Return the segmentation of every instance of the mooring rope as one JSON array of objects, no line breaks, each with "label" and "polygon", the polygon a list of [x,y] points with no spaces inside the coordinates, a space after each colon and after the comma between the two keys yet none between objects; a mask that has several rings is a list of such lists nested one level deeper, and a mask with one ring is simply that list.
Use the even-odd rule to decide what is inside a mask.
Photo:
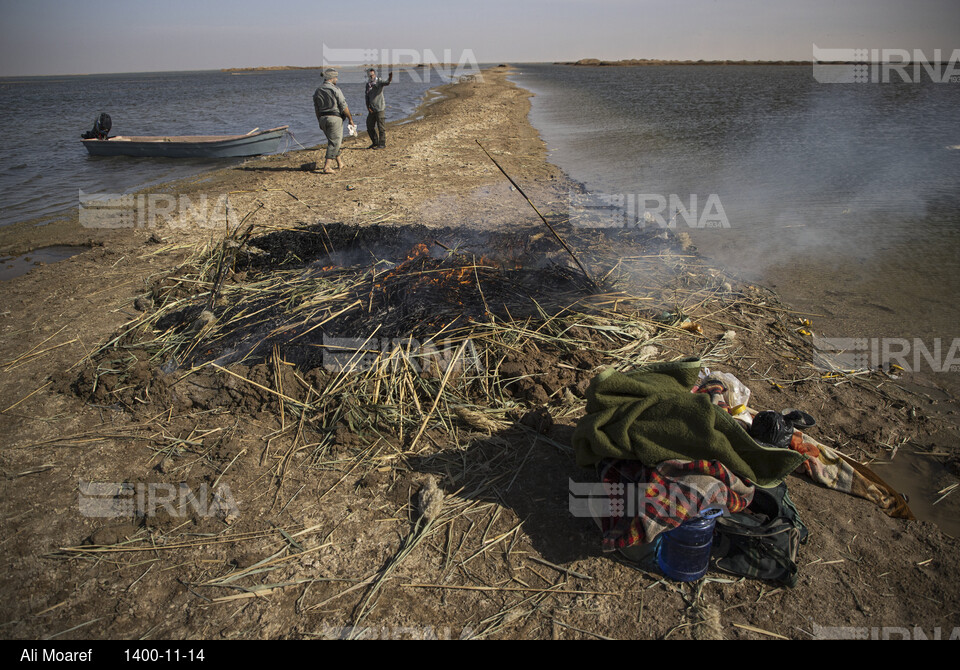
[{"label": "mooring rope", "polygon": [[307,150],[296,138],[294,134],[290,131],[286,130],[284,136],[286,140],[285,148],[281,153],[281,155],[285,154],[289,150],[290,140],[291,138],[302,150]]}]

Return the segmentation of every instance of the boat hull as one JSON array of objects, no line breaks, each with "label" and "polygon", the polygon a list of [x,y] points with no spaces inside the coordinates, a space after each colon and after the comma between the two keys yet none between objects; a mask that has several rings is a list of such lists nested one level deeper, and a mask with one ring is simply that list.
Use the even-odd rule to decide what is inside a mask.
[{"label": "boat hull", "polygon": [[91,156],[120,156],[143,157],[188,158],[226,158],[254,156],[276,151],[288,126],[284,126],[249,135],[212,137],[137,137],[125,138],[121,137],[102,140],[81,140]]}]

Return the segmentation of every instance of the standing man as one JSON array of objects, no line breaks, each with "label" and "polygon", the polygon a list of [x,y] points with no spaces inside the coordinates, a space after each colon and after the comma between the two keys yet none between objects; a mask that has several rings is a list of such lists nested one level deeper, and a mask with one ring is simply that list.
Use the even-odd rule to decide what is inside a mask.
[{"label": "standing man", "polygon": [[383,87],[388,86],[392,81],[393,75],[391,71],[386,81],[378,77],[375,70],[371,67],[368,71],[368,80],[365,93],[366,105],[368,110],[367,125],[368,134],[371,141],[370,149],[385,149],[385,102],[383,94]]},{"label": "standing man", "polygon": [[337,86],[339,72],[331,67],[323,71],[324,84],[316,89],[313,98],[317,118],[320,127],[327,139],[327,144],[324,167],[321,174],[333,174],[334,160],[336,169],[344,168],[340,155],[343,131],[343,119],[347,118],[352,126],[353,119],[343,94]]}]

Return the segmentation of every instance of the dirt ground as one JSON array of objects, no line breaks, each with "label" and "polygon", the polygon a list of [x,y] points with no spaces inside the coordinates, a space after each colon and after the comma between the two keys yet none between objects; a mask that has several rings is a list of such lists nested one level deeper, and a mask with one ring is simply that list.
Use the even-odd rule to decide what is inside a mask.
[{"label": "dirt ground", "polygon": [[[99,347],[172,296],[192,300],[187,267],[223,238],[223,228],[173,226],[112,230],[82,227],[76,213],[39,228],[28,222],[0,230],[0,251],[18,253],[49,244],[83,244],[90,249],[63,262],[38,267],[0,287],[0,389],[2,558],[0,635],[9,639],[301,639],[339,637],[630,638],[651,639],[960,636],[960,545],[933,522],[890,519],[871,504],[790,475],[787,485],[811,536],[800,552],[800,581],[793,589],[709,571],[706,580],[683,586],[602,555],[596,524],[568,513],[568,481],[592,481],[593,472],[577,468],[569,444],[589,378],[612,361],[599,335],[579,351],[529,339],[498,363],[501,377],[515,379],[496,400],[498,421],[455,415],[425,395],[417,400],[416,438],[384,416],[345,396],[342,417],[362,417],[365,427],[328,421],[332,406],[309,417],[296,409],[321,402],[312,393],[330,381],[322,370],[298,367],[277,358],[194,370],[123,360],[143,342],[124,339],[107,352]],[[343,173],[327,176],[308,169],[324,155],[313,149],[266,158],[163,187],[164,194],[228,195],[231,212],[258,236],[331,223],[504,233],[545,231],[538,217],[480,149],[478,139],[551,221],[562,221],[579,186],[546,161],[545,146],[527,120],[530,94],[507,81],[508,68],[493,68],[479,78],[446,87],[409,122],[390,126],[386,151],[367,151],[364,135],[345,144]],[[656,336],[651,361],[699,354],[715,368],[733,372],[752,389],[755,409],[798,407],[818,418],[812,436],[864,462],[910,452],[933,454],[932,488],[942,491],[958,480],[956,399],[881,373],[830,380],[811,372],[811,344],[798,331],[802,317],[762,288],[746,285],[699,261],[685,240],[664,234],[637,241],[651,278],[633,276],[635,284],[657,284],[645,314],[681,308],[704,332],[640,325],[636,336]],[[209,513],[83,516],[81,481],[188,485],[192,491],[228,484],[232,496]],[[238,287],[246,281],[237,265],[224,281]],[[589,267],[614,267],[612,256]],[[956,505],[957,493],[939,505]]]}]

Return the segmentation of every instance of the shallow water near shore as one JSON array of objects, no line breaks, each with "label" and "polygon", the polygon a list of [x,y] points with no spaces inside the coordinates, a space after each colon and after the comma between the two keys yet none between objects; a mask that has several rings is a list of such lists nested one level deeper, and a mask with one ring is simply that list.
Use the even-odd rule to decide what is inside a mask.
[{"label": "shallow water near shore", "polygon": [[[816,333],[834,337],[960,338],[960,307],[954,297],[960,293],[960,94],[960,85],[925,83],[897,83],[881,85],[817,84],[808,67],[730,66],[612,68],[523,65],[513,80],[535,93],[530,117],[550,147],[550,159],[595,193],[621,195],[645,201],[678,229],[689,233],[698,249],[730,272],[770,285],[799,310],[812,313]],[[705,213],[710,213],[722,227],[696,228]],[[676,214],[677,205],[697,215]]]},{"label": "shallow water near shore", "polygon": [[908,449],[897,453],[890,462],[873,462],[870,467],[888,483],[901,493],[907,496],[911,509],[917,518],[935,523],[945,532],[955,537],[960,537],[960,497],[955,489],[955,479],[935,457],[923,453]]},{"label": "shallow water near shore", "polygon": [[0,257],[0,281],[5,281],[28,273],[37,266],[62,261],[86,250],[86,246],[56,245],[36,249],[26,254],[14,257]]}]

